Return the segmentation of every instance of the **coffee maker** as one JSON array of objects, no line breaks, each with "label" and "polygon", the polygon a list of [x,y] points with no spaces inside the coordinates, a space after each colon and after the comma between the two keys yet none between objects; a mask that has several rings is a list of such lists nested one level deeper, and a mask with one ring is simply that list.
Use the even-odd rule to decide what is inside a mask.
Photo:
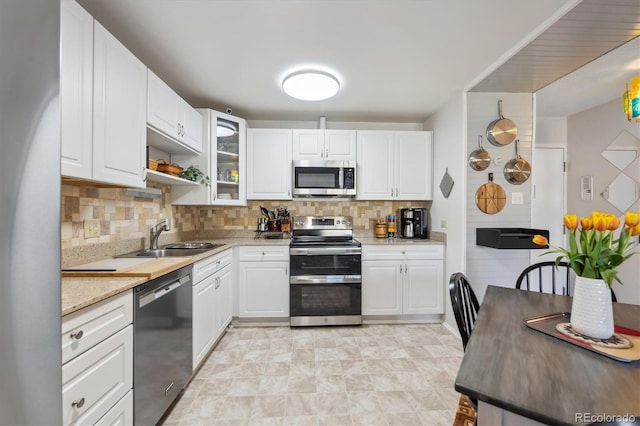
[{"label": "coffee maker", "polygon": [[401,221],[400,231],[403,238],[424,239],[428,238],[428,209],[424,208],[403,208],[400,215]]}]

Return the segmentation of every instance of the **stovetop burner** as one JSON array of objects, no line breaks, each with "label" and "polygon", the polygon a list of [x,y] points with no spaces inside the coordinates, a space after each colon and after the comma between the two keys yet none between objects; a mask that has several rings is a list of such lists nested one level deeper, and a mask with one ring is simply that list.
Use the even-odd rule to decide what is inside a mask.
[{"label": "stovetop burner", "polygon": [[300,247],[301,246],[311,246],[315,247],[322,246],[361,246],[361,243],[353,238],[352,217],[348,216],[301,216],[295,218],[293,224],[293,237],[290,246]]}]

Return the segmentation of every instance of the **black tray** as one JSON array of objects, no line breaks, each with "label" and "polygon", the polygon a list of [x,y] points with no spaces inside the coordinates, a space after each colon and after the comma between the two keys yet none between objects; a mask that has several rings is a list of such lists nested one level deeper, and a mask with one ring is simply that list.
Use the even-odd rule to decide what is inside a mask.
[{"label": "black tray", "polygon": [[[522,319],[526,326],[532,329],[572,344],[610,358],[624,362],[634,362],[640,360],[640,331],[621,326],[614,325],[614,333],[620,335],[629,340],[634,345],[630,348],[624,349],[605,348],[579,340],[570,337],[558,331],[555,327],[561,323],[565,323],[570,321],[570,312],[558,312],[534,317]],[[598,342],[601,339],[591,339]]]}]

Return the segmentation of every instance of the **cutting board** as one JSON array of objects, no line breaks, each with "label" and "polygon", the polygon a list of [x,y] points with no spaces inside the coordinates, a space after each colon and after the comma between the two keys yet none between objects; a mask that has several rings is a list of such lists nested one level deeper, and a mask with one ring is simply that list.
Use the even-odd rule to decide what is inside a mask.
[{"label": "cutting board", "polygon": [[177,257],[173,258],[120,258],[106,259],[99,261],[67,268],[62,270],[62,276],[67,277],[144,277],[150,279],[155,278],[192,263],[193,259],[185,257]]}]

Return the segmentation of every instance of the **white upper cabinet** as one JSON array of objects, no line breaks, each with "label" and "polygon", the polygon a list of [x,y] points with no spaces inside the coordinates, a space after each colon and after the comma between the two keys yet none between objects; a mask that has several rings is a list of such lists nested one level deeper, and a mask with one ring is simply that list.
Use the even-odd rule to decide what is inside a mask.
[{"label": "white upper cabinet", "polygon": [[148,70],[147,83],[148,93],[147,116],[147,125],[158,134],[150,134],[150,144],[168,152],[193,152],[198,153],[202,151],[202,116],[150,70]]},{"label": "white upper cabinet", "polygon": [[247,199],[272,200],[285,200],[292,199],[292,180],[291,176],[292,168],[292,130],[286,129],[247,129]]},{"label": "white upper cabinet", "polygon": [[60,75],[61,123],[61,175],[86,179],[92,179],[92,128],[93,54],[93,31],[94,18],[74,0],[62,0],[61,5],[61,71]]},{"label": "white upper cabinet", "polygon": [[203,148],[203,119],[200,113],[184,101],[182,101],[183,121],[183,135],[182,139],[183,143],[197,151],[201,152]]},{"label": "white upper cabinet", "polygon": [[393,132],[369,131],[357,131],[357,179],[356,177],[357,199],[383,200],[393,199],[393,194],[392,151],[394,146],[393,139]]},{"label": "white upper cabinet", "polygon": [[368,200],[432,200],[432,132],[418,131],[357,131],[357,155],[358,161],[357,176],[357,199]]},{"label": "white upper cabinet", "polygon": [[403,131],[401,132],[395,132],[395,173],[396,199],[401,200],[432,200],[432,132],[412,131]]},{"label": "white upper cabinet", "polygon": [[144,177],[146,166],[146,87],[146,66],[101,25],[95,20],[94,27],[93,134],[93,179],[133,187],[145,187]]},{"label": "white upper cabinet", "polygon": [[66,177],[86,179],[116,185],[135,187],[144,187],[146,102],[146,67],[74,0],[62,0],[61,8],[61,174]]},{"label": "white upper cabinet", "polygon": [[313,129],[303,129],[299,130],[293,130],[293,160],[356,160],[356,131],[352,130],[335,130]]},{"label": "white upper cabinet", "polygon": [[[247,184],[246,161],[246,121],[238,117],[208,109],[200,109],[196,111],[203,120],[203,149],[200,155],[191,154],[187,155],[172,155],[172,161],[185,166],[194,165],[210,178],[210,185],[186,186],[174,186],[172,193],[172,203],[189,205],[246,205],[246,188]],[[231,130],[230,134],[218,134],[218,126]]]}]

